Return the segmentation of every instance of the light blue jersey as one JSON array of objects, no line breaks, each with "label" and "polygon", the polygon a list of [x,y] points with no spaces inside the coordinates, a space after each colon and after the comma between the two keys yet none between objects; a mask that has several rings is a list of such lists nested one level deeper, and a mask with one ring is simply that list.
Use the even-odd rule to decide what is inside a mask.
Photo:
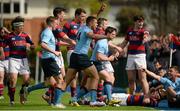
[{"label": "light blue jersey", "polygon": [[97,61],[96,54],[99,53],[103,54],[107,56],[108,56],[109,52],[108,45],[108,40],[106,39],[101,39],[99,40],[98,40],[93,51],[91,58],[92,61]]},{"label": "light blue jersey", "polygon": [[85,25],[81,27],[80,28],[77,35],[77,43],[75,47],[74,53],[81,54],[88,54],[88,49],[89,51],[90,44],[92,40],[91,38],[87,36],[87,33],[92,32],[94,32],[87,26]]},{"label": "light blue jersey", "polygon": [[[50,49],[55,50],[55,38],[52,32],[53,31],[48,28],[46,28],[41,34],[41,42],[43,42],[47,44],[49,48],[52,48]],[[55,55],[52,53],[48,51],[44,50],[42,52],[42,59],[51,58],[55,58]]]},{"label": "light blue jersey", "polygon": [[166,89],[171,86],[176,92],[178,94],[180,94],[180,78],[177,78],[175,82],[173,82],[167,78],[162,77],[160,80],[160,81],[163,85],[165,89]]}]

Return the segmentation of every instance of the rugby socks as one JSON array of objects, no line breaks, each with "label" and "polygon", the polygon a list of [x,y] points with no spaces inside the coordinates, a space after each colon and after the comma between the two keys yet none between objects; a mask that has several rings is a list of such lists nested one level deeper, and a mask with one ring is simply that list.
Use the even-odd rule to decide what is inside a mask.
[{"label": "rugby socks", "polygon": [[71,89],[71,97],[75,97],[76,95],[76,87],[70,87]]},{"label": "rugby socks", "polygon": [[102,94],[103,88],[103,84],[101,83],[98,84],[97,93],[97,97],[98,101],[101,101]]},{"label": "rugby socks", "polygon": [[63,91],[59,88],[56,87],[54,91],[54,95],[53,104],[55,105],[61,103],[61,98]]},{"label": "rugby socks", "polygon": [[88,91],[86,88],[87,87],[81,87],[80,91],[77,95],[77,99],[74,101],[78,101],[76,100],[82,97],[89,92]]},{"label": "rugby socks", "polygon": [[109,82],[104,82],[104,88],[105,92],[107,95],[107,99],[110,100],[112,99],[112,94],[111,96],[112,90],[112,84]]},{"label": "rugby socks", "polygon": [[91,102],[95,102],[97,98],[97,90],[93,89],[92,88],[89,92],[91,97]]},{"label": "rugby socks", "polygon": [[46,87],[44,82],[41,83],[37,84],[30,87],[29,86],[27,90],[28,92],[29,94],[30,92],[35,90],[47,88],[47,85]]},{"label": "rugby socks", "polygon": [[14,101],[14,97],[16,88],[11,88],[11,86],[8,90],[8,94],[10,98],[10,101]]},{"label": "rugby socks", "polygon": [[29,83],[24,83],[26,84],[22,84],[22,86],[20,90],[20,94],[24,94],[24,87],[28,87]]},{"label": "rugby socks", "polygon": [[3,84],[0,84],[0,96],[4,95],[3,94],[4,86]]},{"label": "rugby socks", "polygon": [[55,87],[55,84],[54,86],[51,86],[48,91],[51,101],[52,104],[54,100]]}]

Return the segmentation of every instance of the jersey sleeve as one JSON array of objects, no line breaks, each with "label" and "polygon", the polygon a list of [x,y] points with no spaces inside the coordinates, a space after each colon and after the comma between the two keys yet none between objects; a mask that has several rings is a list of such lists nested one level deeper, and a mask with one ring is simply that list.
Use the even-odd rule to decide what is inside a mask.
[{"label": "jersey sleeve", "polygon": [[31,38],[28,34],[26,37],[26,42],[32,45],[34,45],[34,43],[33,43]]},{"label": "jersey sleeve", "polygon": [[53,33],[56,38],[63,38],[65,36],[63,35],[67,35],[62,31],[64,30],[62,30],[58,28],[59,29],[54,30]]},{"label": "jersey sleeve", "polygon": [[105,48],[102,46],[101,46],[100,42],[97,42],[97,48],[96,46],[97,50],[98,53],[104,54]]},{"label": "jersey sleeve", "polygon": [[63,32],[67,34],[69,32],[70,28],[70,24],[68,22],[64,24],[63,28]]},{"label": "jersey sleeve", "polygon": [[129,41],[129,33],[128,31],[125,37],[125,40],[128,41]]},{"label": "jersey sleeve", "polygon": [[41,36],[41,42],[48,43],[51,38],[50,37],[47,33],[42,33]]}]

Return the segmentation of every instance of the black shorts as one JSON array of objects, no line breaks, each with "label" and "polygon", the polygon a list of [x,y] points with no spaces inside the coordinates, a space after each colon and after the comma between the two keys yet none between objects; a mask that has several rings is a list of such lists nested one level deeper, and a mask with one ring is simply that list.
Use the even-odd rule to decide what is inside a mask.
[{"label": "black shorts", "polygon": [[54,61],[56,60],[52,58],[48,58],[46,59],[41,59],[42,67],[44,72],[45,78],[53,76],[58,76],[60,74],[60,70],[59,66],[58,66],[56,61]]},{"label": "black shorts", "polygon": [[93,63],[95,66],[98,72],[99,72],[105,69],[105,68],[102,63],[103,62],[97,61],[93,61]]},{"label": "black shorts", "polygon": [[79,70],[83,70],[93,65],[93,63],[89,60],[88,55],[84,54],[80,54],[72,53],[70,57],[70,63],[69,68],[71,68]]}]

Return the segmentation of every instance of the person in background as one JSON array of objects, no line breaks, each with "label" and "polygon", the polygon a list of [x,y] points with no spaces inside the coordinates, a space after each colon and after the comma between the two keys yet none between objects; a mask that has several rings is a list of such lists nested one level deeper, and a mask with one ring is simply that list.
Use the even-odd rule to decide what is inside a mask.
[{"label": "person in background", "polygon": [[5,43],[4,35],[5,36],[10,33],[5,27],[1,27],[0,30],[0,100],[3,99],[4,99],[3,93],[4,89],[4,78],[7,77],[6,79],[8,78],[9,72],[9,60],[8,62],[9,54],[9,45],[8,47]]}]

